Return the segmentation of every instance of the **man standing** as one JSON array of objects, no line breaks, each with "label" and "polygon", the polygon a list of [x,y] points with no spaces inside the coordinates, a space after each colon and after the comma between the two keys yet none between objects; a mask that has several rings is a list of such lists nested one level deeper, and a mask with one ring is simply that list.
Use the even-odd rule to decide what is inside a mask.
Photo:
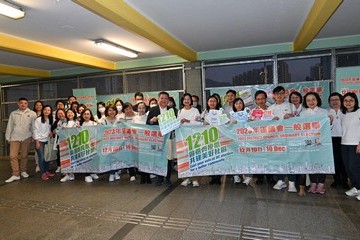
[{"label": "man standing", "polygon": [[[12,176],[4,182],[9,183],[15,181],[20,180],[20,170],[21,172],[21,176],[25,178],[29,177],[27,172],[27,168],[28,154],[32,137],[32,123],[36,117],[36,113],[28,108],[28,100],[25,98],[19,98],[18,103],[18,110],[11,112],[7,126],[5,137],[6,137],[6,140],[10,146],[10,161],[12,169]],[[20,169],[19,166],[19,157],[20,159]]]},{"label": "man standing", "polygon": [[[159,125],[158,120],[158,115],[165,113],[171,107],[168,107],[169,99],[169,94],[166,92],[160,92],[158,95],[158,105],[150,109],[149,112],[147,119],[146,124],[151,125]],[[167,174],[165,179],[165,183],[167,187],[171,187],[171,180],[170,182],[171,173],[172,169],[170,159],[168,159],[168,163]],[[158,186],[162,185],[164,181],[164,177],[160,176],[157,176],[157,180],[156,185]],[[177,109],[174,108],[175,115],[177,116]],[[171,134],[170,138],[174,136]]]}]

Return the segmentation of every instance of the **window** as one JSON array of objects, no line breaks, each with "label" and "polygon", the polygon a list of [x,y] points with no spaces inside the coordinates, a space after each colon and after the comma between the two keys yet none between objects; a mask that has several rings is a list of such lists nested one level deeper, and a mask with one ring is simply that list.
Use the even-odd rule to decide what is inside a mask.
[{"label": "window", "polygon": [[5,102],[17,102],[20,97],[24,97],[28,99],[29,101],[32,100],[37,100],[38,98],[38,85],[36,84],[32,84],[34,85],[25,85],[9,87],[3,88],[4,103]]},{"label": "window", "polygon": [[360,54],[358,51],[357,53],[339,54],[337,56],[337,67],[345,67],[356,66],[360,66]]},{"label": "window", "polygon": [[205,68],[205,80],[206,88],[220,87],[233,86],[256,85],[261,84],[268,84],[273,83],[273,62],[270,61],[266,62],[258,62],[242,64],[230,65],[220,66],[222,65],[216,66],[216,65]]},{"label": "window", "polygon": [[96,88],[96,93],[99,95],[104,95],[113,94],[124,93],[123,88],[123,79],[122,75],[116,75],[112,76],[97,76],[82,78],[80,78],[80,88]]},{"label": "window", "polygon": [[41,99],[64,98],[68,98],[68,96],[73,95],[72,90],[73,89],[77,88],[77,80],[75,79],[70,79],[66,81],[56,82],[52,82],[40,83],[40,95]]}]

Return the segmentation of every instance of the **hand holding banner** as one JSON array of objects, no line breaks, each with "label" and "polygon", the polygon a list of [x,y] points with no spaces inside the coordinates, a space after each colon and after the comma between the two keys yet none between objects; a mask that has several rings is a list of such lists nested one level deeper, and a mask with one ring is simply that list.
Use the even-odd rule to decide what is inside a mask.
[{"label": "hand holding banner", "polygon": [[161,133],[163,136],[172,131],[180,127],[180,121],[176,116],[173,108],[168,109],[165,113],[158,115],[158,120]]}]

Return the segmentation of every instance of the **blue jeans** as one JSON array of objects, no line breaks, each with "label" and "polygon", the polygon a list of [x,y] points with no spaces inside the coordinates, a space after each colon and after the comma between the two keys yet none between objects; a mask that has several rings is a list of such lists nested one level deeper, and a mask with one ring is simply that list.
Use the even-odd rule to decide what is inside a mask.
[{"label": "blue jeans", "polygon": [[355,187],[356,189],[360,189],[360,154],[356,154],[356,150],[357,146],[355,145],[341,145],[342,157],[346,172],[351,182],[352,187]]},{"label": "blue jeans", "polygon": [[49,171],[49,164],[46,160],[45,162],[44,155],[44,148],[47,143],[48,142],[40,142],[40,149],[36,149],[36,152],[38,156],[39,165],[41,172],[41,173],[45,173],[45,172]]}]

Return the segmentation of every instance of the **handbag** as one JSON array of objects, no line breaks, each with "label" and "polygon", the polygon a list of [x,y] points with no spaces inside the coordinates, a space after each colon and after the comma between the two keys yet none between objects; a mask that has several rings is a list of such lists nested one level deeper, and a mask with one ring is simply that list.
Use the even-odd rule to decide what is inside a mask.
[{"label": "handbag", "polygon": [[57,153],[58,149],[54,150],[55,138],[51,137],[52,138],[49,138],[48,142],[44,147],[44,158],[46,162],[48,162],[53,161],[57,159]]}]

